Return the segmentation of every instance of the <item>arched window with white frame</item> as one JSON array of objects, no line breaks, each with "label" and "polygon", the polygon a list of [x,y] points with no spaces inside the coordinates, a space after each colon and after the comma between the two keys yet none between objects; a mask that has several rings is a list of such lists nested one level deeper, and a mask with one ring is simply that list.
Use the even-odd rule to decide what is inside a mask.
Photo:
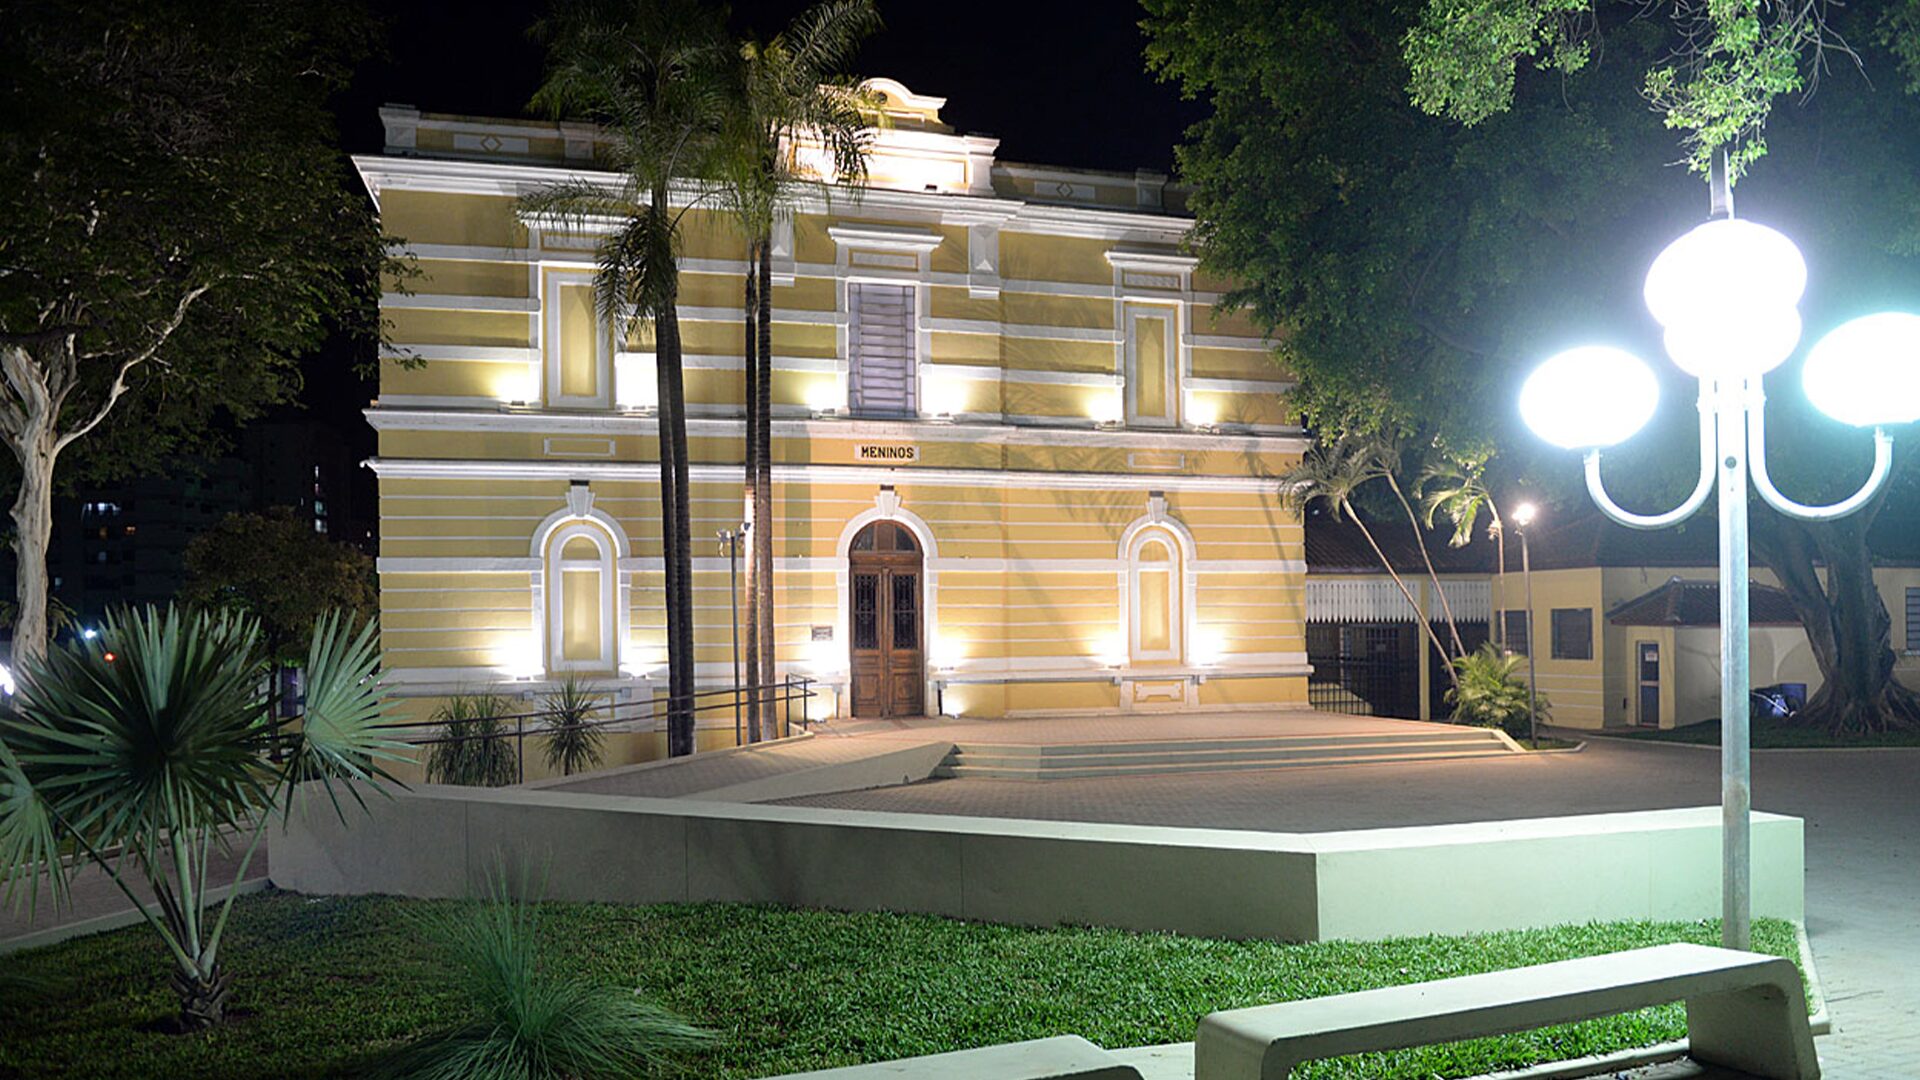
[{"label": "arched window with white frame", "polygon": [[1131,661],[1178,663],[1184,655],[1184,625],[1186,620],[1185,573],[1182,547],[1177,536],[1168,528],[1153,526],[1137,530],[1127,548],[1128,642]]},{"label": "arched window with white frame", "polygon": [[616,667],[618,624],[616,617],[617,580],[614,539],[595,522],[579,521],[555,529],[547,541],[545,574],[546,578],[547,671],[612,674]]}]

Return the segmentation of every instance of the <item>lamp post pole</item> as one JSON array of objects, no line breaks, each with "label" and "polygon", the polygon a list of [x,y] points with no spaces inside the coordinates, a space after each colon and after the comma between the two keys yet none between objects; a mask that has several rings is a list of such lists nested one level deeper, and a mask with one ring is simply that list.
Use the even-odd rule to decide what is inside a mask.
[{"label": "lamp post pole", "polygon": [[1790,240],[1770,228],[1734,219],[1723,154],[1712,174],[1712,218],[1667,247],[1649,270],[1644,291],[1650,311],[1664,327],[1666,350],[1678,366],[1699,380],[1700,476],[1685,502],[1664,514],[1642,515],[1624,509],[1608,495],[1601,477],[1601,450],[1625,440],[1647,423],[1658,404],[1658,382],[1644,362],[1616,348],[1585,345],[1550,358],[1528,378],[1519,402],[1528,424],[1541,438],[1567,449],[1585,449],[1585,480],[1590,496],[1607,517],[1632,529],[1653,530],[1679,524],[1718,494],[1722,780],[1722,942],[1728,949],[1750,947],[1751,905],[1748,485],[1782,515],[1806,521],[1832,521],[1857,511],[1880,491],[1892,468],[1892,442],[1883,427],[1920,420],[1920,316],[1891,312],[1859,317],[1831,331],[1808,354],[1802,373],[1808,397],[1825,413],[1848,424],[1874,428],[1874,464],[1864,484],[1847,498],[1824,506],[1802,505],[1781,493],[1769,476],[1765,453],[1763,375],[1793,354],[1802,331],[1797,305],[1807,281],[1805,262]]},{"label": "lamp post pole", "polygon": [[1534,601],[1531,589],[1530,556],[1526,529],[1523,524],[1516,530],[1521,540],[1524,588],[1526,608],[1525,616],[1528,664],[1528,682],[1529,728],[1532,748],[1538,750],[1537,713],[1537,667],[1536,663],[1537,641],[1534,624]]}]

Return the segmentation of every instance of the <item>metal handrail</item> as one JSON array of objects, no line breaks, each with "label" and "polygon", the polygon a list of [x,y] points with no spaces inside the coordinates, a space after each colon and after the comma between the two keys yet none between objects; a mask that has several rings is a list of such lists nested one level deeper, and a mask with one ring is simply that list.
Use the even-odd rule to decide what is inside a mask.
[{"label": "metal handrail", "polygon": [[[802,702],[798,721],[804,730],[811,730],[804,702],[817,696],[811,677],[788,675],[777,683],[699,690],[687,695],[666,695],[667,710],[676,699],[695,702],[689,711],[694,713],[735,708],[742,696],[751,695],[750,700],[784,706],[784,718],[790,731],[795,722],[793,702]],[[492,739],[514,738],[519,782],[525,782],[525,739],[529,733],[526,722],[551,716],[555,710],[544,708],[533,711],[445,721],[406,721],[373,725],[373,730],[407,730],[483,722],[513,722],[513,729],[466,735],[441,735],[430,738],[407,740],[412,746],[428,746]],[[578,728],[599,728],[644,718],[636,715],[621,716],[618,710],[647,708],[647,718],[657,718],[659,701],[651,697],[644,700],[602,702],[583,711],[588,714],[608,712],[607,718],[580,723]],[[697,703],[699,698],[714,698],[724,695],[726,699],[704,704]]]}]

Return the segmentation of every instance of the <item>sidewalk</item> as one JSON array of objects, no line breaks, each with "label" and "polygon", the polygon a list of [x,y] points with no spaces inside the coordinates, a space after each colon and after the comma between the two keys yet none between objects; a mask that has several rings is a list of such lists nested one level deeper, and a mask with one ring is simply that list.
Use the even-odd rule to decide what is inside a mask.
[{"label": "sidewalk", "polygon": [[[73,875],[68,905],[56,909],[42,879],[31,916],[27,912],[23,889],[14,894],[20,906],[0,905],[0,954],[142,921],[123,891],[98,867],[88,862]],[[236,850],[228,853],[215,852],[209,862],[208,883],[229,883],[244,852]],[[242,891],[254,891],[267,885],[267,846],[271,838],[264,840],[248,868],[247,880],[241,884]],[[130,882],[143,903],[151,904],[154,896],[144,883]],[[225,898],[225,888],[210,891],[210,901]]]}]

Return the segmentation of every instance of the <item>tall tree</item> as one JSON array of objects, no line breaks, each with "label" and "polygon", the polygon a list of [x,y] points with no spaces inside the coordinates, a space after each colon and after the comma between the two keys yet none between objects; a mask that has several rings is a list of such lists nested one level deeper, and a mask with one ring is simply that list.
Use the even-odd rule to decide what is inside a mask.
[{"label": "tall tree", "polygon": [[[777,217],[792,212],[794,199],[805,193],[828,194],[832,184],[855,195],[866,175],[866,153],[878,114],[871,97],[843,70],[862,41],[882,27],[874,0],[824,0],[798,15],[787,28],[766,42],[749,39],[741,43],[740,98],[733,110],[731,156],[722,176],[727,198],[748,240],[745,291],[746,513],[752,550],[747,569],[748,606],[747,661],[750,682],[767,687],[776,679],[771,459],[772,369],[772,232]],[[778,734],[775,701],[762,693],[753,701],[754,736],[763,740]],[[801,160],[794,150],[801,141],[818,145],[822,154]],[[824,178],[816,170],[823,160],[833,173]]]},{"label": "tall tree", "polygon": [[597,123],[612,142],[601,164],[621,176],[617,188],[586,179],[563,180],[521,197],[521,210],[534,218],[577,231],[610,220],[616,223],[597,241],[596,291],[599,313],[623,340],[629,319],[644,318],[652,323],[658,390],[658,437],[669,670],[668,747],[671,757],[693,753],[695,673],[689,474],[681,335],[677,311],[679,226],[696,199],[687,198],[688,178],[711,177],[719,166],[734,67],[720,11],[692,0],[563,0],[534,30],[548,47],[548,71],[531,105],[547,115],[573,117]]},{"label": "tall tree", "polygon": [[119,467],[146,465],[223,413],[244,420],[298,388],[297,358],[336,330],[371,339],[378,334],[378,272],[387,254],[370,206],[348,177],[327,103],[374,40],[374,25],[356,6],[272,0],[112,0],[86,5],[26,0],[9,5],[0,45],[0,377],[0,435],[19,470],[12,509],[17,611],[13,640],[16,660],[32,659],[46,650],[48,593],[46,565],[56,467],[84,440],[113,443]]},{"label": "tall tree", "polygon": [[[1540,358],[1582,337],[1616,341],[1652,358],[1663,350],[1638,294],[1652,255],[1706,215],[1705,185],[1672,162],[1682,153],[1697,167],[1724,146],[1746,167],[1740,206],[1793,234],[1815,269],[1803,310],[1809,343],[1844,318],[1920,296],[1920,101],[1865,75],[1897,73],[1920,86],[1920,1],[1875,6],[1674,0],[1660,19],[1635,0],[1426,0],[1387,6],[1308,0],[1278,6],[1250,0],[1147,0],[1148,64],[1213,106],[1179,153],[1184,176],[1196,184],[1197,237],[1207,265],[1245,283],[1232,297],[1284,342],[1279,358],[1300,381],[1295,403],[1320,433],[1373,430],[1439,441],[1466,459],[1488,461],[1489,488],[1522,480],[1580,506],[1579,465],[1520,431],[1512,401],[1522,376]],[[1920,722],[1920,700],[1891,679],[1890,621],[1872,584],[1867,536],[1877,507],[1849,523],[1805,526],[1757,511],[1753,546],[1796,598],[1826,682],[1803,716],[1843,731]],[[1781,485],[1808,502],[1841,494],[1864,475],[1866,440],[1814,415],[1798,392],[1781,393],[1777,373],[1769,442]],[[1673,375],[1656,431],[1615,453],[1609,477],[1635,505],[1669,505],[1695,478],[1689,416],[1696,387]],[[1779,99],[1820,74],[1820,93]],[[1895,466],[1903,475],[1914,467],[1909,447]],[[1843,40],[1860,62],[1834,52]]]}]

